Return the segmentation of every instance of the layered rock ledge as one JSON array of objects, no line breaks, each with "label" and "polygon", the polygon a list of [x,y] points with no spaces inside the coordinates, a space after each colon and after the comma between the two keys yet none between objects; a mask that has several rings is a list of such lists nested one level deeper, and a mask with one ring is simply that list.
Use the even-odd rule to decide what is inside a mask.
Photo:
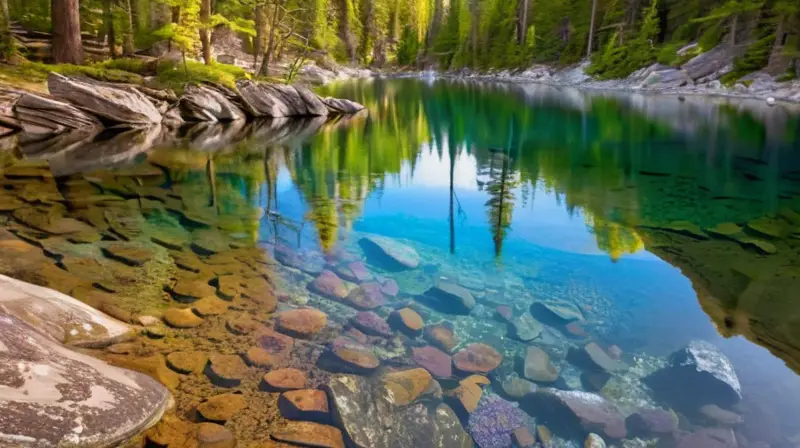
[{"label": "layered rock ledge", "polygon": [[184,123],[199,123],[235,122],[261,118],[318,117],[353,114],[365,109],[362,105],[346,99],[323,98],[303,86],[266,83],[240,79],[235,90],[214,83],[188,84],[180,97],[170,90],[157,90],[135,85],[111,83],[51,73],[48,78],[48,96],[10,88],[0,88],[0,124],[13,130],[22,131],[26,134],[46,137],[74,131],[95,133],[104,128],[113,126],[134,127],[157,125],[178,126]]}]

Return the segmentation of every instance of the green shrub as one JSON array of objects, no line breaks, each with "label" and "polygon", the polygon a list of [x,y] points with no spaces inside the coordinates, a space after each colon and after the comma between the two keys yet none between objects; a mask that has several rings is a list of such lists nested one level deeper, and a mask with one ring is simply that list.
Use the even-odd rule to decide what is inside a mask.
[{"label": "green shrub", "polygon": [[665,65],[675,65],[679,58],[677,51],[685,44],[681,42],[676,42],[674,43],[669,43],[664,45],[659,52],[657,59],[658,62]]}]

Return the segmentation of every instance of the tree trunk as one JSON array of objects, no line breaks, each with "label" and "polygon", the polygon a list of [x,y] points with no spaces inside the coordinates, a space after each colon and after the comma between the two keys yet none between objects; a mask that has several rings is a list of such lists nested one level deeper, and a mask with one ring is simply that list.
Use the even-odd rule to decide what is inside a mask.
[{"label": "tree trunk", "polygon": [[256,34],[254,40],[254,62],[253,71],[258,70],[258,58],[263,53],[266,34],[266,28],[265,5],[262,3],[258,3],[255,8],[254,14],[255,28]]},{"label": "tree trunk", "polygon": [[587,48],[587,58],[591,58],[593,47],[593,39],[595,31],[596,12],[598,4],[598,0],[593,0],[589,32]]},{"label": "tree trunk", "polygon": [[117,58],[118,56],[116,45],[116,36],[113,19],[113,0],[103,0],[103,9],[104,25],[105,35],[109,49],[110,58]]},{"label": "tree trunk", "polygon": [[278,19],[280,11],[279,0],[275,0],[274,5],[273,14],[268,42],[259,72],[259,75],[264,76],[269,76],[269,68],[274,50],[275,36],[278,26],[279,21]]},{"label": "tree trunk", "polygon": [[203,59],[205,64],[208,65],[212,63],[210,36],[210,32],[211,0],[201,0],[200,15],[200,37]]},{"label": "tree trunk", "polygon": [[180,20],[181,8],[180,6],[173,6],[171,10],[171,22],[175,24],[179,23]]},{"label": "tree trunk", "polygon": [[478,42],[478,25],[479,21],[478,0],[471,0],[470,3],[471,19],[470,40],[472,63],[475,63],[477,60]]},{"label": "tree trunk", "polygon": [[444,12],[444,0],[435,0],[434,5],[434,12],[429,30],[426,37],[426,51],[430,49],[435,43],[443,22]]},{"label": "tree trunk", "polygon": [[128,56],[132,55],[135,51],[134,42],[133,13],[131,0],[126,0],[126,20],[125,24],[126,28],[123,38],[123,55]]},{"label": "tree trunk", "polygon": [[6,59],[13,51],[13,43],[10,30],[10,24],[8,0],[0,0],[0,59]]},{"label": "tree trunk", "polygon": [[736,37],[738,22],[738,15],[734,15],[732,19],[731,29],[730,34],[730,43],[731,47],[735,47],[736,43]]},{"label": "tree trunk", "polygon": [[130,0],[131,22],[131,28],[134,36],[140,28],[139,0]]},{"label": "tree trunk", "polygon": [[80,25],[79,4],[78,0],[52,0],[51,9],[51,18],[53,31],[52,36],[52,55],[55,63],[61,63],[82,64],[84,61],[84,56],[80,31]]}]

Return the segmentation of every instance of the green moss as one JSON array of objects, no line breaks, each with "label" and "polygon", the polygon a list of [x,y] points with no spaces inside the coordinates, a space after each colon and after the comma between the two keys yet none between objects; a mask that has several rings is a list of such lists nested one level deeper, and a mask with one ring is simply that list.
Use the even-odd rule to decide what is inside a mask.
[{"label": "green moss", "polygon": [[185,66],[180,62],[169,61],[160,63],[157,70],[157,79],[163,86],[174,89],[177,93],[181,93],[185,84],[189,83],[210,82],[217,83],[230,88],[235,88],[235,84],[238,79],[248,78],[249,74],[242,68],[232,65],[217,63],[206,65],[202,63],[193,61],[187,61]]}]

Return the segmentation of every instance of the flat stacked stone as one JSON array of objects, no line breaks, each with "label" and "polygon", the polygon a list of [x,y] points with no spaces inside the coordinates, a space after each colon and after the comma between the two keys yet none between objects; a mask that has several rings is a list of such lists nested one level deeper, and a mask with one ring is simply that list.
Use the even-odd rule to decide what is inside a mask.
[{"label": "flat stacked stone", "polygon": [[313,389],[300,389],[281,393],[278,401],[278,405],[281,412],[286,418],[293,420],[300,420],[322,422],[326,422],[330,420],[330,412],[327,395],[324,391]]},{"label": "flat stacked stone", "polygon": [[311,308],[302,308],[280,312],[276,318],[276,328],[280,331],[295,337],[305,338],[309,338],[320,332],[327,324],[327,316],[324,312]]},{"label": "flat stacked stone", "polygon": [[479,343],[474,343],[468,345],[453,356],[454,366],[462,372],[487,374],[495,369],[499,366],[503,359],[502,355],[493,348],[485,344]]},{"label": "flat stacked stone", "polygon": [[305,373],[297,369],[291,368],[283,368],[274,370],[264,375],[263,380],[264,384],[268,390],[279,392],[300,389],[306,387],[307,381],[307,377]]},{"label": "flat stacked stone", "polygon": [[213,396],[197,406],[197,412],[206,420],[214,422],[224,422],[229,420],[247,407],[247,402],[243,395],[234,393],[226,393]]},{"label": "flat stacked stone", "polygon": [[199,327],[203,323],[203,319],[195,314],[190,308],[170,308],[163,313],[163,318],[166,324],[172,327],[182,329]]},{"label": "flat stacked stone", "polygon": [[421,316],[416,312],[410,308],[405,308],[391,312],[388,320],[389,324],[394,328],[412,337],[420,336],[424,327],[424,322]]}]

